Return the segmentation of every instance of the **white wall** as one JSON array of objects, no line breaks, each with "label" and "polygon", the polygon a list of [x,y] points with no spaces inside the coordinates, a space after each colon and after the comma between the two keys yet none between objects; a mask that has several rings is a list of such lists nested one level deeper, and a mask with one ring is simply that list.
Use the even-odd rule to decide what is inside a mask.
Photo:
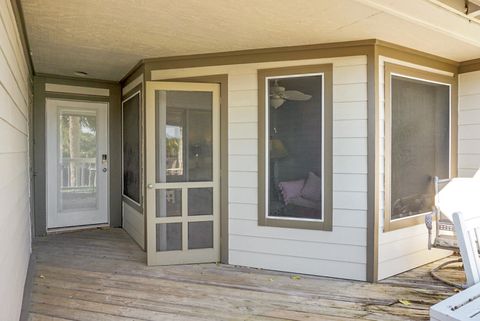
[{"label": "white wall", "polygon": [[0,4],[0,166],[0,302],[0,320],[18,320],[20,315],[23,292],[31,249],[29,168],[28,141],[28,108],[30,100],[31,87],[29,86],[30,78],[10,1],[2,0]]},{"label": "white wall", "polygon": [[471,177],[479,172],[480,166],[480,71],[479,71],[459,75],[459,118],[458,171],[459,176],[464,177]]},{"label": "white wall", "polygon": [[384,142],[385,132],[384,128],[385,91],[384,93],[385,85],[384,68],[385,62],[393,63],[444,75],[452,75],[445,72],[384,57],[380,57],[379,70],[379,89],[380,97],[379,101],[380,111],[380,164],[380,205],[378,259],[378,277],[380,280],[414,268],[447,256],[451,252],[439,250],[428,250],[428,235],[427,230],[424,224],[414,226],[384,233],[384,210],[385,206],[384,202],[385,190],[384,178],[385,172],[385,149]]},{"label": "white wall", "polygon": [[[152,80],[157,80],[227,73],[229,77],[229,257],[230,264],[343,278],[366,280],[367,152],[367,60],[365,56],[352,57],[265,63],[152,71]],[[333,99],[334,103],[333,146],[333,232],[257,226],[257,70],[261,69],[297,65],[318,64],[333,63]]]}]

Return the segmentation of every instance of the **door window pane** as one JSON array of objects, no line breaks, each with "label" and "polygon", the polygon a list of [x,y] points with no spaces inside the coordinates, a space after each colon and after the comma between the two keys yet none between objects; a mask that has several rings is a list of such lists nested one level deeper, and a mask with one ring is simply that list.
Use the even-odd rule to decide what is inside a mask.
[{"label": "door window pane", "polygon": [[267,109],[269,142],[268,159],[267,191],[269,200],[268,207],[268,216],[279,217],[314,219],[322,220],[322,152],[323,92],[322,75],[279,78],[268,78],[268,100]]},{"label": "door window pane", "polygon": [[213,248],[213,221],[205,221],[201,222],[188,222],[188,248],[192,249]]},{"label": "door window pane", "polygon": [[391,218],[397,219],[431,211],[434,204],[434,191],[433,178],[437,176],[444,178],[449,178],[450,132],[450,110],[449,106],[450,100],[449,86],[397,76],[392,76],[391,83],[391,120],[392,124],[391,135],[391,205],[392,209]]},{"label": "door window pane", "polygon": [[182,189],[157,189],[156,192],[156,217],[167,217],[182,216]]},{"label": "door window pane", "polygon": [[188,216],[203,215],[213,215],[213,188],[190,188],[188,191]]},{"label": "door window pane", "polygon": [[58,118],[59,136],[59,180],[59,197],[58,199],[59,211],[88,210],[97,208],[97,152],[96,115],[96,111],[76,113],[78,112],[61,111]]},{"label": "door window pane", "polygon": [[213,153],[212,96],[212,92],[166,91],[156,91],[156,123],[157,137],[156,166],[157,170],[156,175],[157,182],[178,182],[213,181]]},{"label": "door window pane", "polygon": [[182,250],[182,223],[157,223],[156,226],[156,248],[157,252],[163,251],[167,251]]}]

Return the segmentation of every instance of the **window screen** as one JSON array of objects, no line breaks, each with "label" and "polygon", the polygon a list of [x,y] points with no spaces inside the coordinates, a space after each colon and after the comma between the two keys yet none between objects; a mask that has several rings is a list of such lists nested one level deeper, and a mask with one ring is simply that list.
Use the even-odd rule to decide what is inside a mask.
[{"label": "window screen", "polygon": [[140,203],[141,187],[140,179],[141,175],[140,164],[140,93],[137,93],[131,98],[127,100],[123,103],[123,126],[122,130],[123,140],[123,194],[137,203]]},{"label": "window screen", "polygon": [[268,93],[267,115],[268,123],[268,164],[267,191],[269,200],[268,205],[268,216],[275,217],[311,219],[321,220],[323,216],[322,209],[322,191],[323,187],[322,158],[322,117],[322,102],[323,92],[322,75],[314,75],[311,76],[272,78],[267,79]]},{"label": "window screen", "polygon": [[391,219],[393,220],[431,211],[434,204],[434,190],[433,179],[436,175],[442,178],[448,178],[450,165],[450,89],[448,85],[434,83],[393,75],[391,81]]}]

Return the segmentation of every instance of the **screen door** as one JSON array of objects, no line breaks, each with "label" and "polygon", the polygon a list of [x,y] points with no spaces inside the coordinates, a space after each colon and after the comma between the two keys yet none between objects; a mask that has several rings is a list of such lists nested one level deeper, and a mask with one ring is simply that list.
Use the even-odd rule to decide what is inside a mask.
[{"label": "screen door", "polygon": [[108,223],[108,138],[107,117],[108,103],[65,100],[47,99],[46,106],[46,148],[47,172],[47,228],[57,228]]},{"label": "screen door", "polygon": [[219,84],[167,82],[147,82],[146,91],[146,136],[147,228],[147,260],[149,265],[158,265],[219,262],[220,232],[219,210],[220,206],[219,191],[219,129]]}]

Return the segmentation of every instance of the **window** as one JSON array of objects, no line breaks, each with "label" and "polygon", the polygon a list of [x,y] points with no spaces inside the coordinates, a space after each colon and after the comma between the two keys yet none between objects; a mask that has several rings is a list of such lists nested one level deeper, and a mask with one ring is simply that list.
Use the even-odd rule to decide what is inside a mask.
[{"label": "window", "polygon": [[141,114],[141,100],[140,91],[137,91],[122,102],[122,131],[123,153],[122,157],[123,171],[123,199],[131,205],[138,209],[141,209],[142,197],[142,185],[141,181],[142,177],[141,172],[141,132],[140,128]]},{"label": "window", "polygon": [[259,218],[259,224],[282,227],[331,230],[332,198],[332,65],[317,65],[315,66],[291,67],[259,71]]},{"label": "window", "polygon": [[452,81],[449,77],[423,72],[409,68],[394,65],[386,64],[386,109],[385,113],[386,123],[385,145],[386,163],[385,177],[386,189],[385,230],[392,230],[417,224],[423,223],[423,214],[430,213],[434,204],[434,177],[447,178],[451,177],[451,157],[452,153],[451,142],[451,103]]}]

